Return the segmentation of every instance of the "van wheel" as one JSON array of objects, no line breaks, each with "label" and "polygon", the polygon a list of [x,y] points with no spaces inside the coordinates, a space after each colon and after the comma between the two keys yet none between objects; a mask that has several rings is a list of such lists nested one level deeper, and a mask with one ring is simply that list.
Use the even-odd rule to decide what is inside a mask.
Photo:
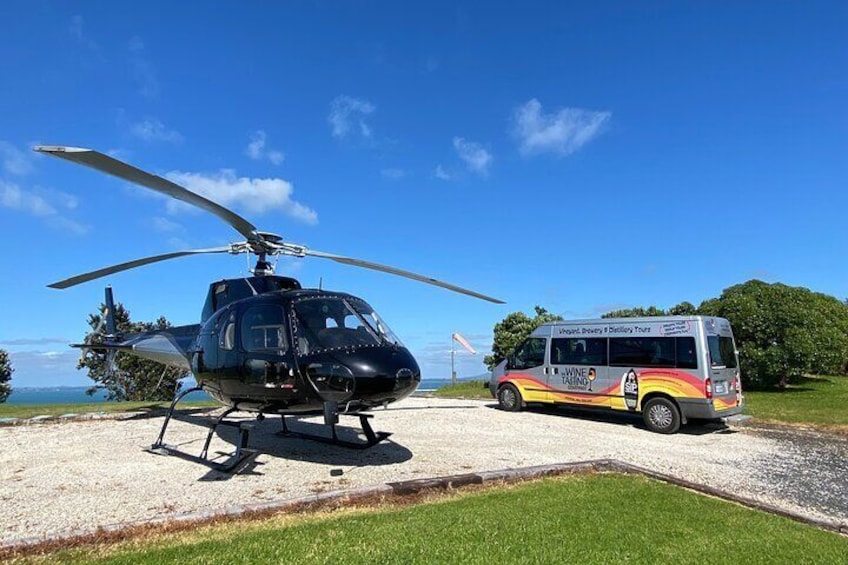
[{"label": "van wheel", "polygon": [[654,432],[665,434],[671,434],[675,433],[679,430],[681,421],[680,411],[674,402],[661,396],[648,401],[643,408],[643,418],[648,429]]},{"label": "van wheel", "polygon": [[497,393],[497,397],[500,408],[506,411],[511,411],[516,412],[522,410],[523,401],[517,388],[513,385],[508,383],[502,386]]}]

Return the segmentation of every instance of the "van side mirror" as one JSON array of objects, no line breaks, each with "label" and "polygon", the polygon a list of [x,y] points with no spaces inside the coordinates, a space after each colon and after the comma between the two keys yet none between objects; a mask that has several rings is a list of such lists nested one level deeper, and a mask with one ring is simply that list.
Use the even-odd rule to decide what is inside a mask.
[{"label": "van side mirror", "polygon": [[509,370],[513,368],[515,364],[515,359],[514,354],[507,355],[505,369]]}]

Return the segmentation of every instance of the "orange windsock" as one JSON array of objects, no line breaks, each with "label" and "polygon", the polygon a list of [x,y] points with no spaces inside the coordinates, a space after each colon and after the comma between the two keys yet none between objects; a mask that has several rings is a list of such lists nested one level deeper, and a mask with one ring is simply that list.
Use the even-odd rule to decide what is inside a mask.
[{"label": "orange windsock", "polygon": [[453,333],[452,338],[456,341],[471,354],[476,354],[475,349],[469,344],[465,338],[458,333]]}]

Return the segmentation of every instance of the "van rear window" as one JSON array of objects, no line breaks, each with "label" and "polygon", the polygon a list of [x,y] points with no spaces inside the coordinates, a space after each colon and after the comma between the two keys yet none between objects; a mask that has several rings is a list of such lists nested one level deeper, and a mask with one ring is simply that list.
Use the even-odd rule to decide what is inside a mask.
[{"label": "van rear window", "polygon": [[737,368],[737,362],[734,343],[732,338],[723,336],[707,336],[710,355],[710,362],[712,367]]}]

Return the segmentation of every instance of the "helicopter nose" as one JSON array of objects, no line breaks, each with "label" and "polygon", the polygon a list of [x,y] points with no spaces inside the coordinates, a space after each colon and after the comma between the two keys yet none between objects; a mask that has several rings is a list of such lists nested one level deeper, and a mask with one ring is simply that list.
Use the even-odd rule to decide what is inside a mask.
[{"label": "helicopter nose", "polygon": [[356,396],[367,398],[374,402],[380,402],[398,400],[411,394],[417,387],[420,381],[420,370],[415,360],[407,350],[394,350],[375,355],[373,351],[365,358],[355,355],[345,360],[348,367],[353,372],[356,382]]}]

